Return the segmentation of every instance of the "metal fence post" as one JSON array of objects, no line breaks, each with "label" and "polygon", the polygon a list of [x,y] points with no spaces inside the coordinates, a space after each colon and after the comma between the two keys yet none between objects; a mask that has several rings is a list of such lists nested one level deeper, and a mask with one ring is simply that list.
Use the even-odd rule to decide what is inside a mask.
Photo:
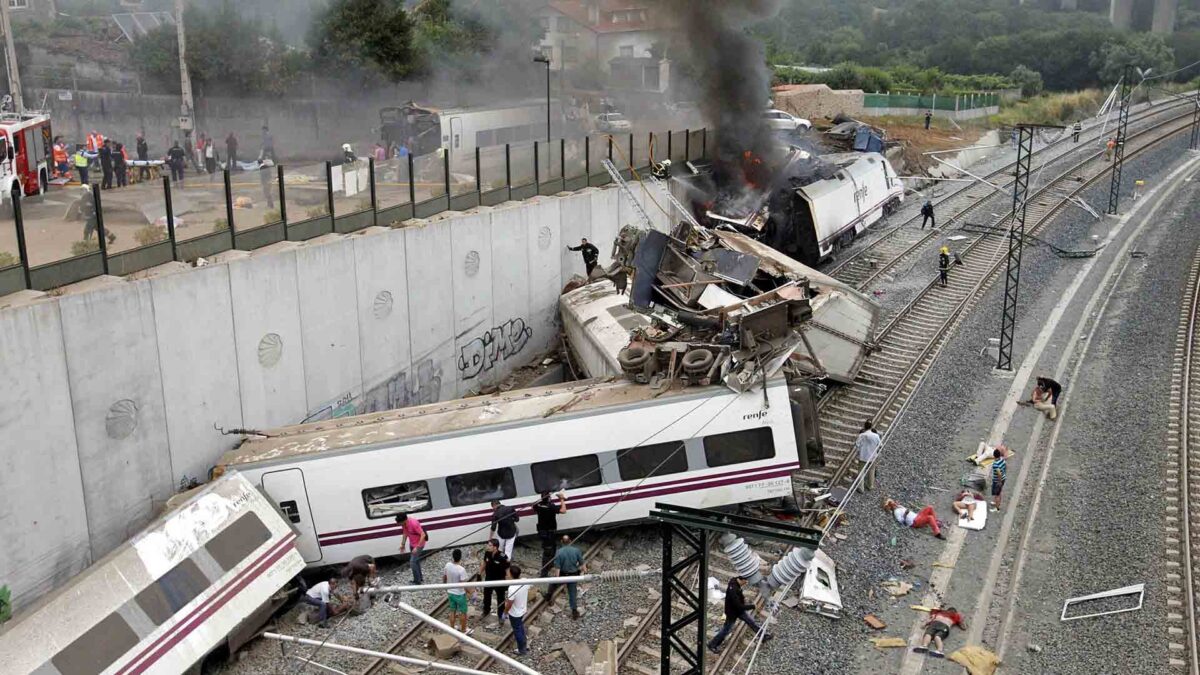
[{"label": "metal fence post", "polygon": [[283,165],[278,165],[277,169],[278,189],[281,217],[283,224],[285,237],[285,241],[288,240],[288,223],[286,203],[286,195],[284,183],[284,169]]},{"label": "metal fence post", "polygon": [[178,256],[176,235],[173,208],[172,195],[169,178],[163,175],[162,179],[164,192],[164,202],[166,210],[166,220],[169,240],[171,245],[172,261],[178,261]]},{"label": "metal fence post", "polygon": [[535,194],[540,194],[540,168],[539,145],[538,141],[534,141],[533,150],[533,162]]},{"label": "metal fence post", "polygon": [[512,196],[511,160],[511,145],[508,143],[505,144],[505,171],[507,190],[507,199],[511,202]]},{"label": "metal fence post", "polygon": [[109,270],[107,250],[106,232],[103,219],[101,193],[99,184],[93,182],[92,187],[93,205],[96,216],[96,228],[99,239],[99,248],[102,258],[102,271],[104,275],[109,275]]},{"label": "metal fence post", "polygon": [[449,151],[443,151],[442,155],[442,159],[444,178],[444,187],[447,205],[445,210],[450,210],[451,206],[451,185],[450,176]]},{"label": "metal fence post", "polygon": [[331,161],[326,161],[325,164],[326,173],[327,201],[328,212],[331,220],[331,232],[333,229],[332,222],[335,216],[334,207],[334,196],[332,182],[332,165]]},{"label": "metal fence post", "polygon": [[414,215],[415,215],[416,194],[415,181],[415,159],[411,152],[407,156],[410,205],[412,206]]},{"label": "metal fence post", "polygon": [[685,162],[691,160],[690,151],[690,129],[685,129]]},{"label": "metal fence post", "polygon": [[22,199],[21,194],[21,190],[17,189],[12,193],[13,201],[13,210],[15,222],[19,260],[22,268],[23,276],[26,288],[32,291],[30,264],[23,224],[23,218],[20,203]]},{"label": "metal fence post", "polygon": [[610,133],[607,137],[607,159],[611,162],[613,159],[613,151],[614,139]]},{"label": "metal fence post", "polygon": [[673,133],[670,129],[667,132],[667,158],[668,160],[672,159],[673,141]]},{"label": "metal fence post", "polygon": [[634,154],[634,135],[631,131],[629,135],[628,159],[631,176],[636,166]]},{"label": "metal fence post", "polygon": [[225,168],[223,172],[226,212],[227,218],[227,224],[232,237],[236,231],[234,217],[231,184],[231,175],[229,169]]},{"label": "metal fence post", "polygon": [[476,181],[478,201],[482,206],[482,184],[481,161],[481,150],[477,145],[475,151],[475,179]]},{"label": "metal fence post", "polygon": [[368,160],[369,178],[370,204],[372,212],[372,224],[377,226],[378,216],[376,184],[375,159],[371,156]]},{"label": "metal fence post", "polygon": [[707,152],[707,127],[702,129],[702,138],[701,159],[705,161],[708,157]]},{"label": "metal fence post", "polygon": [[585,180],[585,186],[590,187],[591,170],[590,169],[590,136],[585,136]]},{"label": "metal fence post", "polygon": [[566,186],[566,176],[565,169],[566,165],[565,158],[565,138],[560,138],[560,178],[562,182],[562,188],[565,192]]}]

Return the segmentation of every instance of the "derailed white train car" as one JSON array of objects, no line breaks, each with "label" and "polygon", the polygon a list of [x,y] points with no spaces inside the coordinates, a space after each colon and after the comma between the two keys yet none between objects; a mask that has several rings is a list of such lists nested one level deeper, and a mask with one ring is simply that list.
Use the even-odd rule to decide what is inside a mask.
[{"label": "derailed white train car", "polygon": [[816,265],[903,203],[904,187],[889,161],[879,153],[841,153],[821,156],[821,160],[835,165],[836,171],[831,177],[804,185],[777,190],[770,200],[769,231],[764,241],[774,248],[807,265]]},{"label": "derailed white train car", "polygon": [[790,387],[779,377],[742,395],[720,386],[665,390],[626,382],[591,381],[515,391],[500,396],[472,398],[264,431],[265,437],[249,439],[221,459],[216,471],[235,469],[261,487],[290,518],[300,533],[298,547],[309,566],[343,563],[358,555],[386,556],[399,553],[401,530],[394,517],[404,512],[420,520],[429,538],[428,549],[483,542],[488,537],[492,498],[519,507],[521,534],[533,534],[532,507],[539,493],[567,488],[570,509],[557,520],[561,530],[644,519],[655,500],[696,507],[712,507],[790,496],[792,471],[805,467],[796,449],[817,442],[815,401],[806,387]]},{"label": "derailed white train car", "polygon": [[296,533],[263,495],[247,480],[234,471],[197,490],[182,503],[63,586],[17,615],[0,630],[0,670],[6,674],[67,675],[121,675],[198,673],[207,657],[229,655],[249,639],[287,598],[281,590],[305,567],[295,548]]}]

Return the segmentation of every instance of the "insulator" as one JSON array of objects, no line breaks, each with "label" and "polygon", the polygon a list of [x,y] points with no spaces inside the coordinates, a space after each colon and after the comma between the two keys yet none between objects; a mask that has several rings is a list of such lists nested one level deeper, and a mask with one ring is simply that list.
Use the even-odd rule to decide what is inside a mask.
[{"label": "insulator", "polygon": [[756,585],[762,580],[761,572],[762,562],[760,558],[746,543],[743,539],[731,533],[723,533],[719,540],[725,554],[729,557],[738,575],[746,579],[749,584]]},{"label": "insulator", "polygon": [[814,556],[814,552],[808,549],[798,548],[793,548],[790,552],[776,563],[768,576],[768,583],[772,589],[777,589],[785,586],[793,582],[806,572],[808,566]]},{"label": "insulator", "polygon": [[657,571],[655,570],[648,571],[630,570],[609,570],[602,572],[599,576],[600,582],[614,582],[637,581]]}]

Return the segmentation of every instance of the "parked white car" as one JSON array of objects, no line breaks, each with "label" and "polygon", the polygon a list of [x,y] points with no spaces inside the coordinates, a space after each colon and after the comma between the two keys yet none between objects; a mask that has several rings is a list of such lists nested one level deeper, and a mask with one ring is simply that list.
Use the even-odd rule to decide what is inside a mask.
[{"label": "parked white car", "polygon": [[596,130],[604,132],[628,132],[632,130],[632,123],[620,113],[615,112],[599,114],[596,118]]},{"label": "parked white car", "polygon": [[763,118],[772,129],[790,131],[802,130],[806,131],[811,129],[812,126],[810,121],[806,119],[796,117],[787,112],[775,109],[769,109],[763,112]]}]

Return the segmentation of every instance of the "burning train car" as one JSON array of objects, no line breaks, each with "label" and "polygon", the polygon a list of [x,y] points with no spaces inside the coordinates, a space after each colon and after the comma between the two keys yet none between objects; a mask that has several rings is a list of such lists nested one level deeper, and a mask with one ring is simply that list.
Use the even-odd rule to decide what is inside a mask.
[{"label": "burning train car", "polygon": [[904,186],[889,161],[880,153],[844,153],[824,155],[816,159],[802,150],[794,150],[784,168],[779,171],[772,187],[755,195],[755,199],[721,200],[702,214],[711,226],[741,232],[806,265],[816,265],[849,243],[858,235],[887,215],[903,202]]}]

